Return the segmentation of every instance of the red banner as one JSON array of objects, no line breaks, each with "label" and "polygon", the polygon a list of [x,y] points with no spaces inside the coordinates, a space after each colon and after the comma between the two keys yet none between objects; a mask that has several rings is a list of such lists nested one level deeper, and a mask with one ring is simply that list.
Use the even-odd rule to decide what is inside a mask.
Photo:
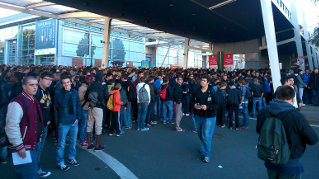
[{"label": "red banner", "polygon": [[233,65],[234,61],[233,60],[233,54],[224,54],[224,66],[231,65]]},{"label": "red banner", "polygon": [[217,55],[209,55],[209,66],[218,65],[218,59]]}]

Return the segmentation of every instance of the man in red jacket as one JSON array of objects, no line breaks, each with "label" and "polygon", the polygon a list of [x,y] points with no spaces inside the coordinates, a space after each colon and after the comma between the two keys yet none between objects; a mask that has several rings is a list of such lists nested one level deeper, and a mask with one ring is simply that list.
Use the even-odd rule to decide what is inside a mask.
[{"label": "man in red jacket", "polygon": [[32,162],[27,164],[15,165],[15,170],[17,178],[32,178],[37,179],[38,175],[37,158],[38,156],[36,146],[37,148],[37,143],[41,142],[43,133],[43,121],[42,112],[38,100],[33,96],[36,94],[38,87],[38,82],[35,76],[26,76],[23,80],[22,86],[23,92],[8,105],[8,109],[7,113],[5,130],[9,140],[10,144],[9,148],[16,150],[20,158],[26,158],[28,154],[31,155]]}]

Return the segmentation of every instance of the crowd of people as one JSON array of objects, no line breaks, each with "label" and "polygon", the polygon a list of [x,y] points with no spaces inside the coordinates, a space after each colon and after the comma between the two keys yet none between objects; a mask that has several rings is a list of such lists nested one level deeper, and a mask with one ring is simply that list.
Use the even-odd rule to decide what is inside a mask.
[{"label": "crowd of people", "polygon": [[[34,175],[33,171],[37,170],[36,175],[44,177],[52,173],[41,169],[40,156],[47,136],[48,130],[52,131],[57,144],[56,155],[56,165],[64,172],[70,168],[63,159],[66,142],[69,144],[67,162],[75,167],[80,165],[76,158],[76,142],[89,150],[99,151],[104,149],[100,142],[103,133],[113,136],[119,137],[134,127],[140,132],[148,132],[151,126],[161,123],[165,125],[174,125],[175,132],[184,132],[181,124],[183,117],[190,117],[193,121],[192,131],[198,134],[201,140],[202,161],[207,163],[210,159],[211,140],[215,127],[215,123],[222,128],[226,127],[232,130],[247,130],[249,126],[249,117],[256,117],[259,111],[273,100],[274,94],[271,75],[269,70],[240,70],[229,72],[220,71],[216,72],[208,69],[171,69],[159,68],[145,69],[112,67],[104,69],[93,67],[37,66],[11,66],[1,65],[0,70],[0,118],[1,124],[0,133],[8,138],[8,143],[1,146],[1,162],[6,162],[7,151],[14,150],[22,157],[27,156],[26,151],[30,150],[33,163],[27,167],[15,166],[17,176]],[[313,72],[300,70],[296,72],[290,70],[282,72],[282,84],[292,87],[295,92],[293,106],[298,109],[307,104],[319,105],[319,74],[316,67]],[[239,115],[243,115],[240,121]]]}]

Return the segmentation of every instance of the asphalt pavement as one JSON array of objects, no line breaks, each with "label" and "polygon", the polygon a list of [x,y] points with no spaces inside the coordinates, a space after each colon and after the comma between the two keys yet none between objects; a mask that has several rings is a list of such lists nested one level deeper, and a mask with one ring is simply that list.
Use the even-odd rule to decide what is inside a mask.
[{"label": "asphalt pavement", "polygon": [[[250,119],[250,126],[248,130],[244,131],[233,131],[226,128],[216,127],[212,143],[212,153],[211,162],[207,164],[202,162],[201,163],[199,150],[200,144],[197,134],[191,132],[193,126],[191,118],[183,118],[181,126],[186,132],[176,132],[173,125],[164,125],[160,123],[150,128],[149,132],[141,132],[134,129],[126,130],[124,134],[119,137],[111,137],[107,135],[102,135],[102,144],[105,148],[103,152],[111,156],[132,172],[136,177],[146,179],[150,178],[154,179],[161,178],[184,178],[235,179],[267,179],[266,170],[262,161],[258,159],[256,152],[256,144],[258,136],[255,131],[256,121]],[[58,170],[55,163],[55,151],[56,147],[51,136],[49,136],[42,157],[42,169],[51,171],[52,175],[47,178],[58,179],[70,178],[85,179],[101,178],[106,179],[120,178],[118,174],[107,164],[81,147],[78,147],[77,159],[80,163],[80,167],[72,167],[68,172],[63,172]],[[319,144],[308,147],[302,160],[305,172],[301,178],[312,179],[319,178]],[[0,179],[9,179],[14,178],[14,170],[9,161],[8,164],[0,164]],[[319,107],[303,108],[303,113],[309,113],[310,122],[319,121]],[[314,127],[315,132],[319,135],[319,127]],[[124,173],[121,177],[126,178]],[[116,171],[121,173],[121,170]]]}]

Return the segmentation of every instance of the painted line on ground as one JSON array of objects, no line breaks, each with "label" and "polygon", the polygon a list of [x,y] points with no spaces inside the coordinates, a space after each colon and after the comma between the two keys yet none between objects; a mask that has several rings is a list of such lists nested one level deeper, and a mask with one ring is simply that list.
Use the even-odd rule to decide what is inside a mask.
[{"label": "painted line on ground", "polygon": [[90,153],[99,159],[104,163],[110,167],[121,179],[138,179],[138,177],[134,175],[134,173],[129,170],[126,166],[110,155],[102,151],[90,151],[82,147],[78,144],[77,145],[78,147]]}]

